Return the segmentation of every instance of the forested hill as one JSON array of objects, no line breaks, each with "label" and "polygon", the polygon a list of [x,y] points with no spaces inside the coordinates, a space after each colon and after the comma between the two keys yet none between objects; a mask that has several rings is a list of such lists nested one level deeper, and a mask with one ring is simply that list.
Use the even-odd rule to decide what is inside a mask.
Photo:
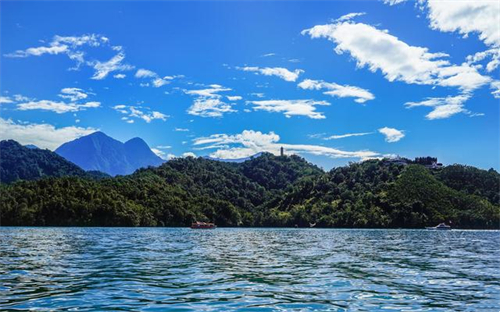
[{"label": "forested hill", "polygon": [[99,172],[87,172],[76,165],[68,161],[55,153],[48,150],[40,149],[33,146],[24,146],[13,140],[0,141],[0,183],[10,183],[17,180],[34,180],[49,176],[58,177],[68,176],[91,177],[102,177],[106,175]]},{"label": "forested hill", "polygon": [[313,222],[318,227],[412,227],[419,228],[451,220],[454,226],[466,228],[500,228],[500,206],[498,194],[500,187],[500,175],[494,170],[487,171],[465,166],[456,165],[434,170],[419,164],[403,164],[379,160],[373,160],[352,164],[325,172],[297,156],[276,156],[265,153],[243,163],[228,163],[192,157],[175,159],[155,168],[141,169],[131,175],[97,180],[75,177],[48,178],[36,181],[24,181],[2,186],[0,190],[1,221],[4,225],[142,226],[187,226],[193,221],[214,221],[220,226],[307,226]]}]

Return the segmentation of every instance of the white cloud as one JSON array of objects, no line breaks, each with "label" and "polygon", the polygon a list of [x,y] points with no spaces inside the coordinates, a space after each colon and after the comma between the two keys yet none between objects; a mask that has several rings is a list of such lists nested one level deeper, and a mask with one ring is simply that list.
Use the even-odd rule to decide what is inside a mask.
[{"label": "white cloud", "polygon": [[263,98],[265,97],[264,93],[252,93],[249,95],[255,96],[253,97]]},{"label": "white cloud", "polygon": [[4,96],[0,96],[0,104],[7,104],[15,102],[9,97]]},{"label": "white cloud", "polygon": [[493,89],[493,90],[492,94],[495,98],[500,99],[500,80],[495,80],[497,81],[493,81],[490,85],[491,89]]},{"label": "white cloud", "polygon": [[402,3],[407,1],[409,0],[383,0],[383,1],[385,4],[394,5]]},{"label": "white cloud", "polygon": [[[94,48],[97,47],[106,47],[119,52],[123,51],[121,47],[113,46],[109,46],[109,38],[96,34],[88,34],[80,36],[54,36],[47,46],[32,47],[25,50],[18,50],[12,53],[4,54],[5,57],[20,58],[24,58],[32,56],[53,55],[57,55],[61,54],[65,55],[76,63],[76,66],[69,70],[77,70],[83,64],[94,67],[99,64],[106,64],[96,61],[86,62],[85,57],[87,53],[83,48],[90,47]],[[98,78],[98,72],[93,76]],[[123,53],[119,53],[118,55],[123,55]],[[104,70],[101,74],[104,75]]]},{"label": "white cloud", "polygon": [[357,62],[358,68],[366,67],[373,72],[380,70],[388,81],[402,81],[409,84],[434,85],[459,88],[463,90],[473,90],[490,82],[491,78],[482,75],[473,67],[465,63],[460,65],[453,65],[446,59],[448,55],[444,53],[430,53],[427,48],[409,45],[390,34],[385,30],[380,30],[370,25],[347,21],[315,26],[302,32],[312,38],[326,38],[336,44],[335,50],[337,54],[349,53]]},{"label": "white cloud", "polygon": [[186,158],[187,157],[192,157],[196,158],[197,157],[195,153],[191,152],[186,152],[182,154],[182,157]]},{"label": "white cloud", "polygon": [[[149,78],[151,79],[151,83],[154,87],[158,87],[157,88],[170,83],[170,81],[176,78],[182,76],[166,76],[162,78],[155,72],[145,69],[138,69],[135,75],[136,78]],[[149,84],[144,84],[144,86],[149,86]]]},{"label": "white cloud", "polygon": [[479,0],[471,1],[456,1],[450,2],[444,1],[428,0],[426,3],[431,28],[443,32],[456,32],[466,37],[472,34],[476,34],[491,49],[469,56],[467,60],[470,64],[474,64],[489,59],[489,61],[486,66],[486,71],[491,72],[500,66],[500,2]]},{"label": "white cloud", "polygon": [[64,45],[60,46],[41,47],[29,48],[25,50],[18,50],[12,53],[7,54],[3,55],[7,57],[18,58],[22,58],[30,56],[40,56],[46,54],[56,55],[62,53],[67,53],[68,51],[68,46]]},{"label": "white cloud", "polygon": [[86,128],[71,126],[67,127],[57,128],[49,124],[23,123],[17,123],[9,119],[0,118],[0,140],[13,139],[24,145],[29,144],[33,144],[41,148],[47,148],[51,150],[55,149],[64,143],[89,134],[99,130],[92,128]]},{"label": "white cloud", "polygon": [[12,53],[5,54],[4,56],[8,57],[17,58],[23,58],[31,56],[40,56],[46,54],[50,54],[55,55],[63,53],[68,54],[70,57],[72,51],[74,54],[76,48],[86,45],[93,47],[100,46],[109,42],[107,38],[99,35],[93,34],[87,34],[89,35],[77,36],[54,36],[52,40],[49,44],[49,46],[34,47],[23,50],[18,50]]},{"label": "white cloud", "polygon": [[473,33],[477,33],[482,41],[489,46],[500,47],[500,33],[499,28],[500,2],[488,0],[462,1],[453,1],[429,0],[425,3],[428,9],[428,16],[431,28],[437,30],[444,32],[457,32],[465,36]]},{"label": "white cloud", "polygon": [[230,91],[233,89],[223,87],[219,85],[215,84],[213,84],[209,86],[209,88],[197,90],[184,90],[185,94],[196,96],[210,98],[221,98],[222,96],[217,93],[223,92]]},{"label": "white cloud", "polygon": [[16,102],[26,101],[30,101],[31,99],[25,96],[18,94],[14,95],[13,97]]},{"label": "white cloud", "polygon": [[232,109],[232,105],[224,102],[217,98],[213,99],[207,98],[199,98],[195,99],[191,107],[187,109],[188,114],[203,117],[222,117],[225,113],[229,113],[236,112],[236,110]]},{"label": "white cloud", "polygon": [[432,107],[433,109],[430,113],[426,115],[426,118],[430,120],[439,119],[443,119],[451,117],[453,115],[460,113],[469,113],[469,111],[464,108],[464,103],[471,98],[471,94],[462,94],[457,96],[452,96],[437,98],[428,98],[423,101],[419,102],[409,102],[405,103],[406,108],[410,108],[422,106],[427,107]]},{"label": "white cloud", "polygon": [[145,69],[138,69],[135,75],[136,78],[154,78],[158,76],[155,72]]},{"label": "white cloud", "polygon": [[339,135],[334,135],[324,138],[324,140],[333,140],[345,138],[351,137],[362,136],[369,135],[373,133],[371,132],[366,132],[364,133],[351,133]]},{"label": "white cloud", "polygon": [[242,100],[242,97],[240,96],[227,96],[227,99],[230,101],[235,101]]},{"label": "white cloud", "polygon": [[262,55],[262,57],[267,57],[276,56],[276,53],[269,53]]},{"label": "white cloud", "polygon": [[366,14],[365,12],[360,12],[358,13],[351,13],[344,15],[334,21],[338,22],[347,21],[359,16],[362,16]]},{"label": "white cloud", "polygon": [[240,134],[231,135],[225,134],[216,134],[206,137],[201,137],[193,140],[193,145],[198,147],[198,149],[213,149],[217,150],[210,154],[211,157],[225,159],[231,159],[247,157],[260,152],[269,152],[278,155],[282,146],[288,154],[306,154],[321,155],[333,158],[346,158],[365,159],[374,158],[380,156],[378,153],[367,150],[350,152],[323,146],[299,144],[290,144],[280,143],[280,137],[273,132],[263,133],[259,131],[249,130],[245,130]]},{"label": "white cloud", "polygon": [[185,93],[189,95],[195,96],[194,102],[187,110],[188,114],[194,115],[202,117],[222,117],[226,113],[231,113],[237,111],[232,108],[232,104],[222,101],[223,96],[218,93],[230,91],[232,90],[230,88],[226,88],[220,85],[212,84],[208,88],[196,90],[184,90]]},{"label": "white cloud", "polygon": [[385,136],[385,141],[389,143],[392,143],[397,142],[403,138],[405,137],[404,131],[393,128],[385,127],[378,129],[379,132]]},{"label": "white cloud", "polygon": [[347,85],[341,85],[334,83],[329,83],[327,82],[307,79],[298,84],[298,87],[303,89],[310,90],[314,90],[327,89],[323,94],[329,95],[333,97],[338,97],[342,98],[347,97],[353,97],[356,99],[354,101],[358,103],[364,103],[375,98],[373,94],[368,90],[353,86]]},{"label": "white cloud", "polygon": [[189,129],[185,128],[175,128],[174,131],[179,132],[189,132]]},{"label": "white cloud", "polygon": [[165,121],[171,116],[163,114],[157,111],[151,111],[147,110],[145,113],[144,108],[140,107],[132,106],[121,105],[117,105],[112,108],[117,111],[128,116],[130,118],[123,117],[122,120],[124,120],[128,123],[132,123],[134,122],[131,118],[136,118],[141,119],[149,123],[154,120],[160,120]]},{"label": "white cloud", "polygon": [[88,94],[83,90],[79,88],[64,88],[61,90],[61,94],[58,96],[64,99],[68,99],[73,102],[84,99],[88,98]]},{"label": "white cloud", "polygon": [[135,67],[127,64],[121,64],[125,57],[125,53],[119,53],[113,57],[109,60],[105,62],[95,61],[88,63],[93,67],[95,72],[91,79],[97,80],[101,80],[107,77],[110,72],[117,71],[124,71],[131,70]]},{"label": "white cloud", "polygon": [[173,146],[165,145],[159,145],[161,146],[156,146],[157,149],[171,149],[172,147]]},{"label": "white cloud", "polygon": [[48,100],[41,100],[37,101],[33,100],[28,102],[22,103],[17,104],[17,109],[22,111],[31,110],[44,110],[51,111],[55,112],[59,114],[71,112],[75,112],[89,108],[95,108],[100,107],[100,102],[96,102],[94,101],[81,104],[60,102]]},{"label": "white cloud", "polygon": [[250,67],[246,66],[248,67],[238,67],[236,68],[244,71],[253,72],[267,76],[276,76],[286,81],[293,82],[295,82],[298,78],[300,74],[304,72],[303,70],[299,69],[293,71],[293,72],[285,68],[279,67],[273,67],[275,68],[267,67],[263,68],[257,67]]},{"label": "white cloud", "polygon": [[157,148],[151,148],[151,149],[156,155],[164,160],[169,160],[174,157],[176,157],[172,155],[174,154],[168,154]]},{"label": "white cloud", "polygon": [[[486,68],[487,72],[491,72],[500,66],[500,31],[499,26],[500,6],[500,2],[491,0],[457,1],[427,0],[420,0],[420,8],[427,11],[427,15],[430,24],[430,28],[438,31],[462,34],[465,39],[471,34],[476,34],[490,49],[476,53],[467,57],[468,64],[476,64],[489,58]],[[384,2],[391,5],[398,4],[405,0],[385,0]]]},{"label": "white cloud", "polygon": [[113,77],[117,79],[123,79],[127,76],[124,74],[115,74]]},{"label": "white cloud", "polygon": [[325,101],[318,101],[307,99],[305,100],[269,100],[251,101],[247,102],[254,105],[253,110],[262,110],[270,112],[275,112],[282,113],[288,118],[295,116],[306,116],[313,119],[322,119],[326,118],[322,113],[316,111],[316,106],[320,105],[323,106],[327,106],[331,104]]}]

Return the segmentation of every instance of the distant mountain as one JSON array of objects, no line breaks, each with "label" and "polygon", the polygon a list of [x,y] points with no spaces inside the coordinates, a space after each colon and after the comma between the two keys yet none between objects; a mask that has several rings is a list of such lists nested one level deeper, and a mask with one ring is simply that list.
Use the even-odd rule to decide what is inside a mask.
[{"label": "distant mountain", "polygon": [[234,163],[242,163],[251,159],[256,158],[262,155],[262,151],[251,156],[242,158],[231,159],[213,158],[215,157],[206,156],[203,158],[210,160],[225,162]]},{"label": "distant mountain", "polygon": [[101,177],[104,175],[99,172],[88,173],[79,167],[53,152],[48,150],[24,146],[13,140],[0,141],[0,182],[5,183],[10,183],[19,180],[35,180],[44,177],[58,177],[67,176],[90,177]]},{"label": "distant mountain", "polygon": [[139,138],[134,138],[124,143],[114,139],[101,132],[96,132],[89,135],[82,137],[70,142],[65,143],[55,150],[56,153],[86,170],[97,170],[112,175],[125,175],[133,173],[136,169],[152,166],[158,166],[165,161],[154,154],[145,142]]},{"label": "distant mountain", "polygon": [[33,144],[26,144],[28,145],[23,145],[26,147],[30,149],[38,149],[40,148]]}]

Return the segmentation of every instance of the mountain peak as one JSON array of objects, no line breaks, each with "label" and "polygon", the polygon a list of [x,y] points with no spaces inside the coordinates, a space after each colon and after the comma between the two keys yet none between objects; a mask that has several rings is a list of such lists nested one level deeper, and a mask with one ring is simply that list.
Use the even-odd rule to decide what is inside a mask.
[{"label": "mountain peak", "polygon": [[113,175],[124,175],[129,174],[142,167],[157,166],[161,164],[163,160],[153,153],[145,141],[138,137],[128,140],[125,144],[111,137],[100,131],[98,131],[62,145],[55,152],[86,170],[98,170]]},{"label": "mountain peak", "polygon": [[133,138],[125,142],[126,145],[134,145],[132,146],[140,145],[144,145],[148,147],[149,149],[149,147],[145,141],[142,138],[136,137]]}]

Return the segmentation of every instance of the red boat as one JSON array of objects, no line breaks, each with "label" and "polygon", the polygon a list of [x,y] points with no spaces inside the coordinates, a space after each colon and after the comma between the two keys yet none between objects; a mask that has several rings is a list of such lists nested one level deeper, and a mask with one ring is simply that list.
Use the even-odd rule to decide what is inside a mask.
[{"label": "red boat", "polygon": [[195,222],[191,224],[191,229],[215,229],[216,227],[217,226],[213,223],[201,222]]}]

